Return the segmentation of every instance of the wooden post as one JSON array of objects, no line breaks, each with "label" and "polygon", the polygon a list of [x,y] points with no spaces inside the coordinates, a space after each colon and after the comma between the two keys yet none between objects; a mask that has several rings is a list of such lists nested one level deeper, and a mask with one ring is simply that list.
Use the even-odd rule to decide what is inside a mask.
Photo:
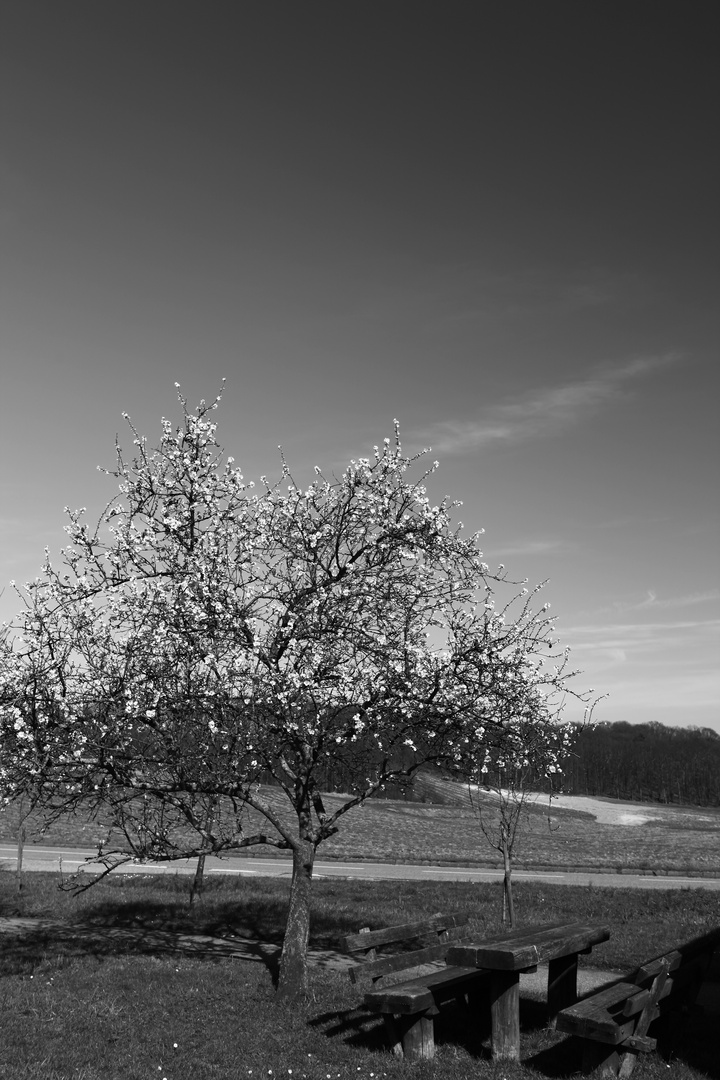
[{"label": "wooden post", "polygon": [[492,971],[491,984],[492,1052],[494,1060],[520,1060],[519,999],[519,973],[514,971],[499,971]]},{"label": "wooden post", "polygon": [[395,1024],[399,1030],[403,1055],[408,1062],[414,1062],[434,1059],[435,1053],[434,1028],[433,1018],[426,1015],[418,1016],[401,1016],[395,1018]]},{"label": "wooden post", "polygon": [[566,956],[556,958],[549,960],[548,983],[548,1026],[555,1030],[557,1014],[563,1009],[577,1002],[577,972],[578,962],[577,953]]}]

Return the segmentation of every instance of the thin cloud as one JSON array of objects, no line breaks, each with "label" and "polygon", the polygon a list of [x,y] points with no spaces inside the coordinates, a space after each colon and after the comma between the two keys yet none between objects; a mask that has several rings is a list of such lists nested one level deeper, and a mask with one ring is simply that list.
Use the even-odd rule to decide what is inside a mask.
[{"label": "thin cloud", "polygon": [[[623,664],[631,660],[654,663],[666,667],[668,655],[679,656],[681,650],[686,650],[691,646],[698,662],[702,663],[707,650],[716,650],[720,627],[720,619],[691,620],[657,623],[616,624],[603,626],[591,625],[565,627],[557,626],[563,644],[569,644],[573,655],[585,654],[592,657],[597,664],[604,661],[613,665]],[[689,663],[685,659],[683,667]]]},{"label": "thin cloud", "polygon": [[494,559],[498,557],[502,558],[520,556],[538,556],[564,553],[574,547],[566,541],[559,539],[540,539],[535,540],[512,542],[506,545],[495,544],[492,548],[485,552],[486,557],[490,556]]},{"label": "thin cloud", "polygon": [[618,616],[623,614],[636,612],[675,609],[715,602],[720,600],[720,589],[714,589],[672,597],[659,598],[657,593],[650,588],[641,600],[623,601],[615,601],[612,605],[593,611],[593,617],[608,615]]},{"label": "thin cloud", "polygon": [[437,453],[461,455],[495,443],[515,443],[560,432],[578,424],[586,417],[620,395],[629,382],[651,375],[680,359],[675,353],[659,357],[638,358],[620,367],[604,369],[583,380],[529,394],[516,401],[492,406],[474,420],[438,422],[421,436]]},{"label": "thin cloud", "polygon": [[621,623],[610,625],[578,625],[569,627],[564,630],[564,634],[582,635],[590,637],[597,636],[618,635],[636,640],[659,635],[664,633],[682,631],[712,630],[716,631],[720,629],[720,619],[710,619],[706,620],[682,620],[657,623],[653,622]]}]

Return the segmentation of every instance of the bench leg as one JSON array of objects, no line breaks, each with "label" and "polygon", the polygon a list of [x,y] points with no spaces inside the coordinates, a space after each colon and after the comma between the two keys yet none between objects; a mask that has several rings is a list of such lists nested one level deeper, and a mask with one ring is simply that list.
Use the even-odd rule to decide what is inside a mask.
[{"label": "bench leg", "polygon": [[617,1078],[620,1066],[620,1055],[615,1047],[611,1045],[594,1041],[589,1039],[580,1039],[583,1049],[581,1070],[584,1075],[592,1074],[599,1078]]},{"label": "bench leg", "polygon": [[563,1009],[577,1002],[577,972],[578,962],[577,953],[550,960],[548,976],[548,1025],[551,1029],[555,1028],[557,1014]]},{"label": "bench leg", "polygon": [[432,1060],[435,1055],[434,1026],[433,1017],[424,1015],[392,1016],[385,1013],[384,1020],[392,1051],[395,1056],[402,1057],[409,1061]]},{"label": "bench leg", "polygon": [[510,971],[493,971],[491,981],[492,1052],[494,1060],[520,1060],[519,1003],[519,973]]}]

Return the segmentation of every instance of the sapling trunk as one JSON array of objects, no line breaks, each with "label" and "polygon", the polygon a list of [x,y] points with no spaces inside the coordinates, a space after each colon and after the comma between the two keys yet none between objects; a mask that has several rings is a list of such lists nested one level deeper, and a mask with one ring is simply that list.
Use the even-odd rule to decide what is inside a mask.
[{"label": "sapling trunk", "polygon": [[197,862],[196,871],[192,883],[189,902],[191,907],[196,896],[200,895],[202,891],[204,879],[205,855],[199,855]]},{"label": "sapling trunk", "polygon": [[512,863],[510,847],[507,842],[503,842],[502,850],[504,870],[503,889],[503,924],[509,922],[510,928],[514,930],[515,924],[515,918],[512,888]]},{"label": "sapling trunk", "polygon": [[23,813],[23,804],[21,800],[20,809],[20,813],[17,838],[17,852],[16,875],[17,889],[19,893],[22,890],[23,884],[22,874],[23,864],[24,844],[26,836],[25,817]]},{"label": "sapling trunk", "polygon": [[[204,873],[206,856],[203,854],[198,857],[195,875],[191,889],[189,902],[192,907],[195,897],[202,893],[204,885]],[[206,821],[206,829],[208,833],[212,830],[215,811],[215,799],[212,799],[207,810]]]}]

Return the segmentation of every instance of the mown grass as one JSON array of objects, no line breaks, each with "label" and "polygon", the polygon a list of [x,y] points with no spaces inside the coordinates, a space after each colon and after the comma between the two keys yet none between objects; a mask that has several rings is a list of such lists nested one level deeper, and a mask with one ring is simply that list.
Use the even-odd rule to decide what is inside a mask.
[{"label": "mown grass", "polygon": [[[489,1012],[472,1026],[459,1010],[450,1009],[439,1024],[436,1062],[410,1067],[385,1051],[381,1022],[359,1009],[360,996],[342,971],[313,970],[310,1001],[302,1008],[288,1009],[276,1003],[272,968],[261,963],[143,954],[116,942],[89,950],[79,933],[76,940],[5,936],[0,953],[0,1080],[256,1080],[260,1077],[315,1080],[390,1080],[479,1077],[515,1080],[577,1076],[579,1061],[573,1042],[547,1029],[539,1003],[523,1001],[522,1064],[493,1063],[489,1056]],[[29,873],[19,894],[13,873],[0,874],[0,915],[36,916],[73,923],[159,928],[280,940],[287,906],[288,882],[269,878],[212,878],[201,898],[190,908],[188,877],[112,877],[76,898],[58,890],[58,875]],[[525,924],[577,919],[608,923],[612,939],[593,951],[591,963],[611,968],[631,966],[720,922],[718,894],[698,890],[638,892],[610,889],[531,885],[517,885],[518,919]],[[334,947],[343,935],[363,925],[380,926],[443,910],[467,911],[479,933],[497,930],[499,903],[498,886],[459,883],[322,881],[314,882],[312,946]],[[670,1076],[685,1080],[719,1076],[713,1020],[698,1015],[677,1026],[658,1053],[642,1058],[634,1075],[640,1080]]]}]

